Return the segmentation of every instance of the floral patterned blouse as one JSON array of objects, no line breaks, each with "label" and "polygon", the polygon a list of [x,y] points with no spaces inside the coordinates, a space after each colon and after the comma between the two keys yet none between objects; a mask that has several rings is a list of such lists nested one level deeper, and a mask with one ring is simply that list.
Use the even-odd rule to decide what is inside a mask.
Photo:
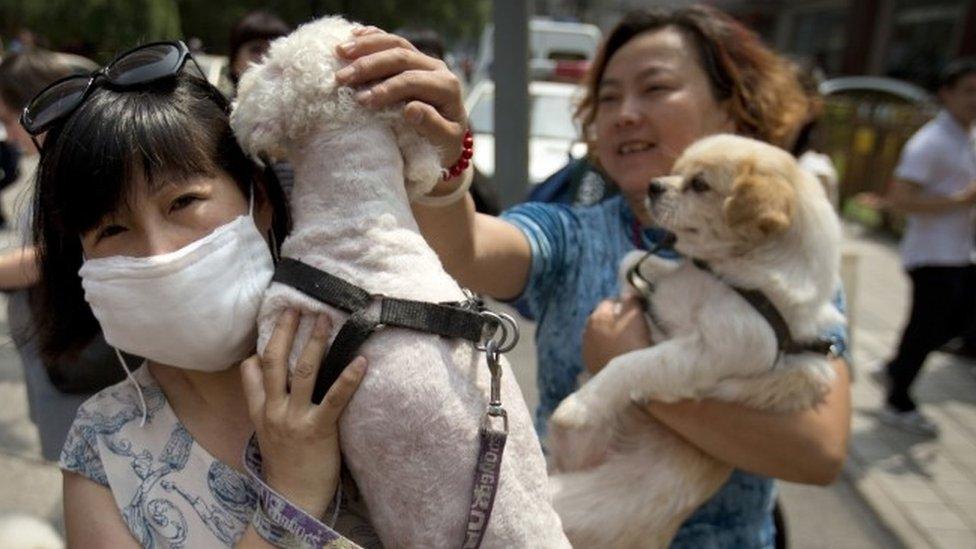
[{"label": "floral patterned blouse", "polygon": [[[140,427],[142,412],[139,395],[131,381],[124,381],[99,392],[80,407],[61,453],[60,466],[63,470],[77,473],[110,489],[124,522],[138,543],[145,548],[210,548],[233,545],[244,534],[257,504],[257,496],[249,476],[214,458],[194,440],[178,419],[146,366],[142,366],[132,374],[141,387],[148,409],[146,424]],[[343,505],[334,528],[349,539],[339,541],[342,547],[354,546],[349,540],[366,547],[381,546],[365,515],[364,507],[353,490],[344,490]]]}]

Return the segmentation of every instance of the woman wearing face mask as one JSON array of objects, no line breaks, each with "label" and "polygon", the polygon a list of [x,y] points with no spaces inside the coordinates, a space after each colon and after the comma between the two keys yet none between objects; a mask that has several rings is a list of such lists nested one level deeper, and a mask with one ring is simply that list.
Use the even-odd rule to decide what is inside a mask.
[{"label": "woman wearing face mask", "polygon": [[[726,15],[708,8],[696,7],[663,12],[640,12],[629,15],[609,34],[593,64],[579,116],[596,161],[621,189],[622,195],[586,209],[547,204],[519,205],[496,218],[475,213],[470,199],[454,181],[441,184],[442,205],[414,207],[422,229],[448,270],[466,287],[501,299],[522,299],[539,320],[537,333],[540,399],[537,428],[544,434],[546,421],[558,403],[575,389],[578,374],[585,368],[595,372],[614,356],[651,344],[640,307],[606,300],[620,294],[615,270],[624,254],[636,248],[652,248],[661,238],[642,205],[650,180],[670,172],[673,162],[691,142],[714,133],[735,132],[784,146],[807,112],[806,100],[787,63],[765,48],[755,35]],[[847,369],[837,360],[837,380],[823,403],[814,409],[788,414],[773,414],[719,401],[653,403],[646,408],[654,417],[709,454],[738,468],[725,486],[686,522],[674,540],[675,547],[769,547],[774,542],[772,477],[813,484],[827,484],[837,476],[845,456],[850,414]],[[405,84],[399,76],[384,80],[384,68],[402,53],[396,36],[376,35],[362,37],[353,45],[356,71],[346,82],[358,85],[381,79],[372,89],[371,100],[377,106],[400,95]],[[840,325],[832,336],[843,345],[845,334]],[[426,111],[425,116],[436,120],[437,113]]]},{"label": "woman wearing face mask", "polygon": [[[377,540],[350,490],[339,490],[338,418],[365,372],[364,358],[354,360],[320,405],[311,403],[312,385],[332,327],[322,314],[290,380],[286,366],[300,312],[283,313],[264,355],[243,360],[254,351],[256,314],[273,271],[272,250],[288,230],[287,209],[274,177],[244,156],[229,128],[227,100],[197,74],[182,42],[141,47],[121,56],[93,79],[86,77],[57,82],[33,99],[21,122],[32,134],[44,138],[37,179],[35,235],[42,281],[36,310],[43,353],[55,357],[70,354],[85,345],[101,327],[110,346],[146,358],[142,366],[119,359],[131,379],[100,392],[81,407],[63,450],[65,524],[69,545],[85,547],[177,546],[182,547],[259,547],[302,540],[318,546],[375,545]],[[263,483],[245,472],[246,466],[257,471]],[[257,446],[248,442],[255,430]],[[252,459],[260,447],[260,464]]]}]

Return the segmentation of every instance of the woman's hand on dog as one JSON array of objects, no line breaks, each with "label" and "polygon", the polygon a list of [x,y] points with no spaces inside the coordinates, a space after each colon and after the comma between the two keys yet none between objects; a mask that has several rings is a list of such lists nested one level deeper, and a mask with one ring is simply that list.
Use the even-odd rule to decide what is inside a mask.
[{"label": "woman's hand on dog", "polygon": [[599,303],[587,320],[582,342],[582,352],[584,365],[587,371],[595,375],[612,359],[625,353],[650,346],[653,342],[640,303],[634,299],[624,300],[605,300]]},{"label": "woman's hand on dog", "polygon": [[358,357],[346,368],[319,405],[314,405],[311,400],[317,372],[326,350],[332,328],[329,317],[323,313],[319,315],[291,376],[290,391],[288,387],[288,361],[300,319],[297,310],[286,310],[279,317],[271,337],[261,357],[251,357],[242,364],[243,383],[250,416],[254,425],[262,456],[262,468],[266,482],[290,501],[316,517],[323,516],[338,487],[341,458],[339,449],[338,420],[363,378],[366,368],[365,358]]},{"label": "woman's hand on dog", "polygon": [[337,54],[348,61],[348,65],[336,73],[336,80],[344,86],[361,87],[356,96],[357,100],[366,107],[377,109],[404,102],[404,117],[441,152],[442,166],[449,167],[457,161],[463,149],[462,142],[466,128],[466,114],[464,110],[461,83],[442,60],[422,54],[407,40],[399,36],[387,33],[375,27],[364,27],[353,31],[354,38],[337,47]]}]

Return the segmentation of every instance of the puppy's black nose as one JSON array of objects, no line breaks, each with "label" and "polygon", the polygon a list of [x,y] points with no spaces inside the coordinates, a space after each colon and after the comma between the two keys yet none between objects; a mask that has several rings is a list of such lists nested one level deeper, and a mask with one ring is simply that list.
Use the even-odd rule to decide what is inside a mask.
[{"label": "puppy's black nose", "polygon": [[648,197],[653,201],[658,198],[666,192],[666,186],[662,183],[654,179],[650,184],[648,190]]}]

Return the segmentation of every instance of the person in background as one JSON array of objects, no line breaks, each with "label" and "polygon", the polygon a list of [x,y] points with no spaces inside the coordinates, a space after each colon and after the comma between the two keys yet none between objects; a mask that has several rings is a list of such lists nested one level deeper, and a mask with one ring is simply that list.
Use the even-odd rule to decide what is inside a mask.
[{"label": "person in background", "polygon": [[835,210],[839,209],[839,176],[831,158],[827,155],[815,150],[815,138],[818,125],[824,109],[824,99],[819,90],[819,85],[823,78],[820,70],[807,64],[797,64],[795,68],[797,73],[797,77],[807,97],[808,103],[808,112],[807,119],[797,133],[790,151],[797,159],[802,168],[817,177]]},{"label": "person in background", "polygon": [[271,41],[282,36],[289,34],[292,30],[290,26],[277,16],[270,12],[262,10],[246,13],[233,27],[230,34],[228,56],[230,81],[236,86],[240,76],[250,64],[259,62],[268,49]]},{"label": "person in background", "polygon": [[[441,197],[439,206],[415,204],[414,212],[422,232],[452,276],[471,290],[504,300],[524,299],[539,320],[537,334],[540,400],[536,427],[544,437],[546,420],[559,402],[573,391],[582,370],[597,371],[613,357],[652,344],[639,303],[613,301],[620,293],[616,267],[627,252],[656,247],[662,236],[642,205],[650,180],[670,172],[674,161],[693,141],[715,133],[734,132],[785,147],[807,115],[807,101],[789,65],[763,45],[757,36],[725,13],[701,6],[671,10],[638,11],[625,17],[607,37],[590,70],[579,118],[599,164],[620,188],[620,195],[588,208],[531,202],[513,207],[498,218],[475,213],[472,199],[456,181],[441,182],[432,193]],[[850,426],[849,378],[844,360],[833,361],[837,377],[820,406],[782,415],[711,399],[673,403],[651,403],[645,408],[653,417],[702,450],[736,469],[727,483],[684,524],[673,541],[675,547],[764,548],[775,546],[772,511],[776,490],[772,477],[812,484],[827,484],[837,477],[843,463]],[[405,102],[425,128],[457,125],[460,100],[456,81],[444,80],[437,109],[415,107],[421,92],[409,79],[387,74],[383,65],[396,59],[410,59],[413,70],[431,72],[415,81],[435,80],[439,66],[409,49],[398,36],[377,34],[357,38],[348,48],[354,70],[340,81],[349,86],[371,85],[368,105],[377,108]],[[846,347],[846,335],[842,325],[823,335]]]},{"label": "person in background", "polygon": [[[35,247],[19,243],[16,247],[0,255],[0,289],[7,293],[8,318],[12,337],[22,362],[28,399],[30,417],[38,429],[42,455],[47,460],[56,461],[78,406],[95,392],[122,379],[125,374],[118,368],[114,354],[100,336],[73,356],[57,360],[44,360],[40,355],[28,304],[38,277]],[[12,144],[24,153],[21,180],[13,185],[12,219],[19,229],[21,243],[30,241],[28,200],[33,188],[34,168],[37,156],[34,144],[18,122],[19,115],[31,97],[52,81],[77,72],[87,72],[95,68],[94,64],[82,58],[43,50],[30,50],[8,54],[0,64],[0,118]]]},{"label": "person in background", "polygon": [[973,262],[975,225],[973,207],[976,202],[976,152],[973,140],[973,127],[976,122],[976,58],[962,58],[948,64],[941,75],[938,93],[942,108],[936,117],[916,132],[903,148],[894,176],[895,180],[887,199],[890,207],[907,214],[907,225],[901,244],[903,264],[912,282],[912,308],[895,356],[879,374],[888,388],[885,404],[880,415],[881,420],[896,427],[920,434],[935,436],[939,430],[933,421],[919,411],[910,391],[929,353],[967,330],[972,324],[976,306],[976,266]]},{"label": "person in background", "polygon": [[[0,193],[18,180],[20,175],[19,164],[21,154],[17,146],[7,139],[6,129],[4,125],[0,124]],[[0,200],[0,230],[7,228],[8,220],[2,206],[2,200]]]},{"label": "person in background", "polygon": [[[236,87],[240,77],[253,63],[258,63],[270,46],[270,42],[291,32],[291,27],[276,15],[263,9],[246,13],[231,29],[229,43],[229,60],[227,78],[221,78],[221,82],[215,84],[226,97],[233,98],[236,94]],[[281,187],[289,197],[294,184],[294,168],[286,161],[276,161],[272,166]]]}]

